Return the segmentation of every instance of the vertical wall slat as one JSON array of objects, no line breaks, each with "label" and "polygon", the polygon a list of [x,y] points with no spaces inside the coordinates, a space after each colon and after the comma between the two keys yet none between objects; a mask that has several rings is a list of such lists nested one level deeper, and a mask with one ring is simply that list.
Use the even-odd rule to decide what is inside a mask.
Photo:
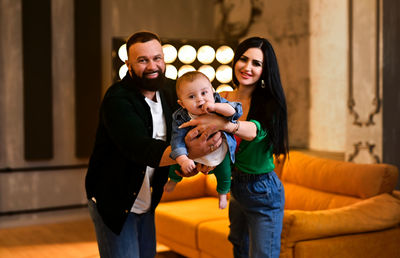
[{"label": "vertical wall slat", "polygon": [[101,95],[101,1],[95,0],[84,0],[86,1],[74,0],[75,19],[75,81],[76,121],[76,156],[80,158],[88,158],[93,148],[94,139],[98,118],[98,111]]},{"label": "vertical wall slat", "polygon": [[24,110],[24,138],[25,160],[34,160],[51,159],[53,156],[53,138],[52,97],[51,38],[51,0],[32,1],[30,0],[22,0],[23,61],[23,81],[24,88],[23,92]]}]

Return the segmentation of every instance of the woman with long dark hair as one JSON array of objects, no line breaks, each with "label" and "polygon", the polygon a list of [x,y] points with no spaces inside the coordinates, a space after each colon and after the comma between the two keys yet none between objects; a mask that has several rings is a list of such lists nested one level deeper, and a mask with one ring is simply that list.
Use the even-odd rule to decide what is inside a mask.
[{"label": "woman with long dark hair", "polygon": [[236,160],[232,167],[232,174],[231,195],[229,209],[230,229],[229,240],[233,244],[235,257],[254,257],[258,258],[279,257],[284,205],[284,190],[281,182],[275,173],[274,157],[278,159],[285,159],[289,152],[287,117],[287,110],[285,96],[281,83],[277,60],[272,46],[268,40],[258,37],[251,37],[240,43],[235,52],[233,63],[233,81],[236,87],[235,91],[219,93],[220,95],[230,101],[242,102],[243,114],[238,123],[233,123],[211,115],[193,120],[186,125],[196,126],[200,132],[212,126],[217,130],[223,130],[234,134],[237,140]]},{"label": "woman with long dark hair", "polygon": [[[284,201],[284,189],[274,170],[274,157],[285,159],[289,151],[288,142],[287,112],[285,96],[281,83],[277,60],[272,46],[265,38],[253,37],[247,39],[240,43],[235,52],[233,63],[233,79],[237,90],[221,95],[228,99],[242,102],[243,110],[242,119],[256,125],[256,136],[250,141],[237,139],[239,146],[236,153],[236,161],[233,167],[230,205],[229,209],[230,227],[229,239],[233,244],[235,257],[279,257],[280,249],[280,237],[282,228]],[[245,123],[240,121],[239,126]],[[240,137],[239,131],[235,134]]]}]

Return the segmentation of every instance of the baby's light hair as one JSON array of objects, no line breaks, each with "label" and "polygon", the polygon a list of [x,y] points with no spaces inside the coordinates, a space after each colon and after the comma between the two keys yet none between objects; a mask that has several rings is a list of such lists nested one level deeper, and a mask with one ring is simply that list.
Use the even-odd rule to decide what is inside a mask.
[{"label": "baby's light hair", "polygon": [[[179,91],[182,83],[185,82],[192,82],[197,79],[201,78],[205,78],[210,84],[211,85],[211,83],[209,79],[206,75],[201,72],[197,71],[191,71],[184,74],[180,77],[177,79],[176,86],[176,91],[179,99]],[[214,88],[211,86],[211,87],[213,90],[214,93]]]}]

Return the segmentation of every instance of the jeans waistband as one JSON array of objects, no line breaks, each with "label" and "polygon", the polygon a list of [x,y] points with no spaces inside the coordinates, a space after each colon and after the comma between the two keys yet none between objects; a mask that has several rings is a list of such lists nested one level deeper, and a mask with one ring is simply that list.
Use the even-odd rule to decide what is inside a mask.
[{"label": "jeans waistband", "polygon": [[232,171],[232,180],[239,181],[254,181],[261,180],[267,177],[270,177],[272,171],[267,173],[256,174],[252,174],[246,173],[241,171],[235,167]]}]

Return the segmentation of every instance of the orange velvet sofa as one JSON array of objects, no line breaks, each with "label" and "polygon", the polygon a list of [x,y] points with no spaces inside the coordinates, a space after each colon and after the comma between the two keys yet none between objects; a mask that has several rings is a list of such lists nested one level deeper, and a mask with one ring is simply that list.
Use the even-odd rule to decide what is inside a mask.
[{"label": "orange velvet sofa", "polygon": [[[400,192],[394,190],[398,176],[398,169],[394,166],[386,164],[357,164],[314,157],[293,150],[288,160],[283,164],[277,166],[276,171],[284,184],[286,201],[283,228],[281,238],[281,257],[364,257],[400,257]],[[157,241],[168,246],[172,250],[187,257],[233,257],[232,246],[227,239],[229,229],[228,208],[223,210],[218,209],[215,176],[198,175],[191,178],[185,178],[172,193],[165,193],[161,202],[156,211],[156,223]]]}]

